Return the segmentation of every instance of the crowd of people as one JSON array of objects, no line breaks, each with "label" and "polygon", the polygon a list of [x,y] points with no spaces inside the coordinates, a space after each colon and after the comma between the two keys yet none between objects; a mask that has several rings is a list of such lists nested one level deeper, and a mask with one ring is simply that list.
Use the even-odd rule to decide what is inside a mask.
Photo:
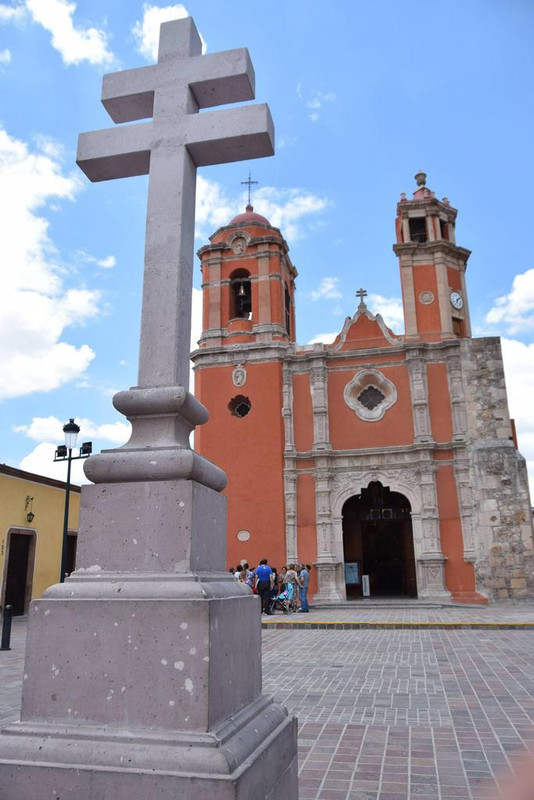
[{"label": "crowd of people", "polygon": [[286,565],[278,572],[276,568],[269,566],[267,559],[262,559],[256,568],[249,567],[248,563],[238,564],[236,568],[231,567],[229,571],[234,575],[234,579],[244,583],[249,586],[252,592],[260,597],[262,614],[270,615],[274,614],[276,609],[280,609],[285,613],[295,612],[308,613],[309,609],[307,597],[311,566],[307,564],[292,564]]}]

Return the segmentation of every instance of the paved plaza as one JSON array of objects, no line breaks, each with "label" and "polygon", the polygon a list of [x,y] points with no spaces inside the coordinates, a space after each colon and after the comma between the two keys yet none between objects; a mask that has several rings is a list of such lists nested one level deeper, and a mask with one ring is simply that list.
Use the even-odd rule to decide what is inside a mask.
[{"label": "paved plaza", "polygon": [[[300,800],[456,800],[488,798],[534,742],[534,605],[501,605],[488,608],[429,608],[356,605],[333,610],[315,609],[308,615],[274,616],[263,623],[263,655],[264,689],[299,717]],[[5,724],[18,718],[22,677],[25,630],[25,619],[15,618],[11,651],[0,653],[0,723]],[[506,791],[507,800],[520,800],[520,795]]]}]

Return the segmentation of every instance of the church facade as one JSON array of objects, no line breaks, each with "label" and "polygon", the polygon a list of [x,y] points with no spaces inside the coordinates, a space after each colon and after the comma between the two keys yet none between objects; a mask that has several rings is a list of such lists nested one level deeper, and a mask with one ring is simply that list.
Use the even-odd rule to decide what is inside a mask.
[{"label": "church facade", "polygon": [[250,207],[215,232],[200,252],[203,293],[203,332],[194,354],[196,396],[209,409],[210,421],[196,430],[195,449],[224,469],[228,477],[228,561],[234,565],[244,559],[253,565],[265,556],[276,566],[294,562],[313,563],[315,601],[334,602],[365,596],[401,596],[431,601],[485,603],[494,598],[522,598],[534,590],[533,531],[526,468],[517,446],[508,408],[499,338],[472,338],[465,274],[470,252],[455,242],[456,209],[427,188],[425,173],[418,173],[412,200],[403,195],[397,206],[395,252],[399,261],[406,333],[397,335],[365,307],[365,290],[359,290],[360,304],[332,344],[297,345],[295,333],[295,271],[284,235]]}]

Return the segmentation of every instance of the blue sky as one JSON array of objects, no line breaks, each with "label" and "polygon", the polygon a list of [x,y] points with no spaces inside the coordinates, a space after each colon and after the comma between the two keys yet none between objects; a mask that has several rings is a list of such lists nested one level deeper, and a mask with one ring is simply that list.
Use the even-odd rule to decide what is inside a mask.
[{"label": "blue sky", "polygon": [[[193,16],[209,52],[248,46],[256,72],[256,99],[270,104],[276,128],[276,155],[272,158],[198,170],[196,249],[217,227],[245,208],[248,168],[259,183],[253,194],[253,204],[286,234],[297,270],[297,328],[299,343],[333,335],[356,309],[355,291],[362,285],[369,293],[368,306],[402,334],[398,265],[392,250],[396,204],[402,192],[413,192],[415,171],[426,170],[428,186],[458,209],[457,242],[472,251],[467,277],[474,334],[502,336],[510,405],[517,422],[521,448],[534,474],[534,259],[530,202],[533,183],[534,5],[528,0],[454,0],[445,6],[436,2],[333,0],[327,5],[311,0],[274,1],[263,5],[237,0],[192,0],[185,5],[144,4],[133,0],[67,2],[63,0],[22,0],[0,4],[0,462],[64,479],[65,466],[51,462],[55,445],[62,442],[61,426],[72,415],[82,424],[81,440],[92,439],[96,450],[121,444],[128,437],[127,425],[111,406],[113,392],[136,384],[136,376],[147,181],[144,177],[90,185],[74,163],[78,133],[112,125],[99,99],[103,73],[153,63],[158,22],[188,14]],[[200,271],[195,265],[194,319],[198,330]]]}]

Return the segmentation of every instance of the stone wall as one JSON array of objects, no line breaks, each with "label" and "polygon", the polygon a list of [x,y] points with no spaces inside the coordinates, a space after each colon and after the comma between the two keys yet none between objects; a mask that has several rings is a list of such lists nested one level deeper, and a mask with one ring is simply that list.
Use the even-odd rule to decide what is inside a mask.
[{"label": "stone wall", "polygon": [[462,365],[466,390],[471,478],[473,490],[477,589],[487,594],[490,599],[519,599],[534,595],[534,558],[532,516],[525,460],[514,446],[508,410],[500,339],[495,338],[462,340]]}]

